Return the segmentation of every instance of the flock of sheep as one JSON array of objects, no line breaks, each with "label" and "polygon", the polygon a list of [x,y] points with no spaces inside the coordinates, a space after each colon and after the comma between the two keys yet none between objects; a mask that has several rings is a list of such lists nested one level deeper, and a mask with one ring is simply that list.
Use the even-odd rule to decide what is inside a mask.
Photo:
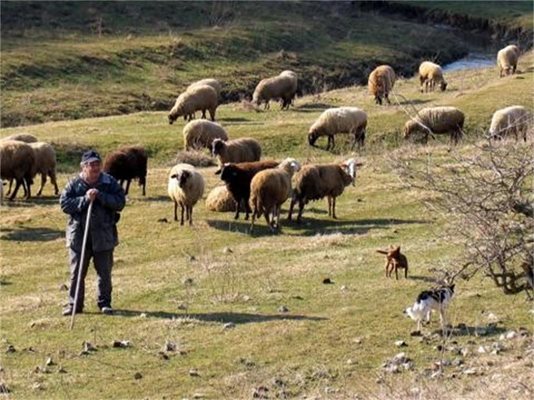
[{"label": "flock of sheep", "polygon": [[[262,152],[260,143],[254,138],[230,139],[225,129],[214,121],[221,92],[221,83],[215,79],[204,79],[190,85],[177,99],[168,116],[170,125],[180,117],[188,121],[183,130],[185,151],[206,148],[218,159],[220,177],[225,186],[216,188],[206,197],[207,208],[214,211],[235,211],[235,219],[243,210],[246,219],[252,214],[251,231],[256,218],[263,215],[272,232],[280,229],[280,210],[283,203],[291,198],[288,220],[292,218],[294,206],[298,205],[297,221],[301,220],[304,207],[308,202],[326,197],[328,201],[328,215],[336,219],[336,198],[342,194],[345,187],[355,182],[357,167],[362,165],[352,158],[341,163],[310,165],[301,166],[295,159],[289,158],[281,162],[261,160]],[[22,185],[26,198],[30,198],[33,179],[39,173],[42,177],[40,195],[48,175],[58,195],[55,151],[50,144],[38,141],[33,135],[22,134],[11,136],[0,140],[1,178],[10,182],[10,199],[14,198]],[[353,146],[364,146],[368,115],[358,107],[338,107],[325,110],[311,126],[308,133],[308,143],[313,147],[320,136],[328,139],[327,150],[334,148],[336,134],[348,134],[352,139]],[[185,220],[192,224],[193,207],[203,197],[205,186],[203,175],[190,164],[179,163],[172,168],[168,177],[168,193],[174,204],[174,219],[178,221],[178,205],[181,209],[181,225]],[[463,135],[464,113],[455,107],[431,107],[420,110],[416,116],[405,123],[404,134],[405,139],[417,132],[423,133],[425,142],[431,134],[449,133],[452,142],[457,143]],[[104,163],[104,170],[126,185],[127,195],[131,180],[137,178],[145,196],[147,165],[147,154],[141,146],[127,146],[108,154]],[[257,107],[263,104],[266,110],[271,100],[280,101],[281,109],[287,109],[293,102],[297,93],[298,79],[296,72],[285,70],[277,76],[261,80],[252,95],[252,103]],[[489,132],[493,138],[512,134],[526,139],[527,125],[530,114],[524,106],[512,106],[494,112]],[[390,103],[389,96],[395,84],[396,74],[391,66],[381,65],[371,72],[368,81],[369,94],[373,95],[377,104]],[[421,91],[433,91],[437,85],[443,92],[448,87],[441,66],[426,60],[419,67]],[[520,50],[511,44],[498,52],[497,61],[501,76],[515,73]],[[198,110],[205,119],[207,111],[211,119],[193,120]],[[11,191],[12,180],[16,182],[15,189]]]}]

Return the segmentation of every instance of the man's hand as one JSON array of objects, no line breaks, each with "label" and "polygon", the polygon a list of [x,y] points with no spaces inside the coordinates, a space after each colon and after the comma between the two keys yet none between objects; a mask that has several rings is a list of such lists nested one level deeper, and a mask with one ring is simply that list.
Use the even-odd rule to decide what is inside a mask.
[{"label": "man's hand", "polygon": [[93,188],[94,189],[90,189],[86,192],[86,196],[92,203],[96,198],[96,197],[99,192],[97,189]]}]

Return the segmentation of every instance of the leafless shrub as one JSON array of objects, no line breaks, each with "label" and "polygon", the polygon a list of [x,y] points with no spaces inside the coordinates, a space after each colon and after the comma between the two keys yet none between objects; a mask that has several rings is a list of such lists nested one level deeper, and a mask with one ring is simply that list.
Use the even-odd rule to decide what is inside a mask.
[{"label": "leafless shrub", "polygon": [[414,158],[414,153],[403,149],[394,153],[392,157],[395,170],[407,187],[421,190],[429,194],[426,204],[429,209],[446,216],[448,223],[447,240],[456,242],[464,246],[463,259],[459,261],[460,267],[451,267],[446,272],[451,280],[459,276],[468,279],[481,271],[508,295],[523,292],[532,299],[534,252],[534,157],[534,142],[488,141],[476,143],[469,152],[464,149],[441,158]]}]

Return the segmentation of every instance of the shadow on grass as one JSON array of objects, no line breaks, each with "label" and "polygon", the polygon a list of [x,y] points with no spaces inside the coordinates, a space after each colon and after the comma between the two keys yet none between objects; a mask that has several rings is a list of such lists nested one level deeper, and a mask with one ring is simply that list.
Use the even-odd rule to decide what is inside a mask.
[{"label": "shadow on grass", "polygon": [[20,190],[16,198],[12,200],[4,199],[2,206],[13,207],[32,207],[38,205],[57,205],[59,210],[59,196],[52,196],[54,195],[46,196],[41,196],[37,197],[33,196],[26,200],[21,197]]},{"label": "shadow on grass", "polygon": [[413,276],[409,276],[408,279],[417,280],[425,282],[436,283],[437,281],[438,280],[434,278],[429,276],[425,276],[411,275]]},{"label": "shadow on grass", "polygon": [[223,118],[219,118],[218,121],[231,122],[246,122],[250,121],[249,119],[241,117],[227,117]]},{"label": "shadow on grass", "polygon": [[138,317],[142,314],[144,314],[148,317],[165,319],[184,318],[207,322],[232,323],[236,324],[255,323],[283,320],[299,320],[320,321],[327,320],[327,318],[321,317],[312,317],[300,315],[271,314],[267,315],[263,314],[236,313],[226,312],[204,313],[206,314],[196,313],[189,314],[187,313],[174,313],[162,311],[141,311],[121,309],[116,309],[114,312],[114,316],[128,317]]},{"label": "shadow on grass", "polygon": [[64,237],[65,233],[63,230],[59,230],[46,228],[38,228],[22,227],[18,229],[0,228],[0,240],[23,241],[48,241],[55,240],[59,238]]},{"label": "shadow on grass", "polygon": [[412,105],[416,105],[423,104],[433,101],[430,99],[412,99],[410,100],[405,100],[398,103],[401,105],[407,105],[405,104]]},{"label": "shadow on grass", "polygon": [[479,326],[469,326],[460,324],[450,330],[451,336],[470,336],[479,337],[477,336],[486,337],[491,337],[499,335],[504,333],[508,330],[503,327],[493,325]]},{"label": "shadow on grass", "polygon": [[305,103],[301,105],[292,109],[295,112],[315,112],[328,109],[334,107],[334,106],[329,104],[323,103]]}]

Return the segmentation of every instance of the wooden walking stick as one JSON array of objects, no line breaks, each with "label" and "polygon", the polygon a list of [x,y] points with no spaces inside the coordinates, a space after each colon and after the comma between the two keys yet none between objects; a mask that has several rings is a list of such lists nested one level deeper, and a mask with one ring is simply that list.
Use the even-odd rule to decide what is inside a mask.
[{"label": "wooden walking stick", "polygon": [[87,237],[88,237],[90,221],[92,210],[93,205],[93,201],[91,201],[88,208],[85,227],[82,245],[81,257],[78,264],[78,273],[76,287],[74,303],[72,307],[72,313],[70,326],[70,330],[72,330],[74,325],[76,311],[78,300],[79,292],[81,281],[83,266],[83,261],[84,263],[87,241]]}]

